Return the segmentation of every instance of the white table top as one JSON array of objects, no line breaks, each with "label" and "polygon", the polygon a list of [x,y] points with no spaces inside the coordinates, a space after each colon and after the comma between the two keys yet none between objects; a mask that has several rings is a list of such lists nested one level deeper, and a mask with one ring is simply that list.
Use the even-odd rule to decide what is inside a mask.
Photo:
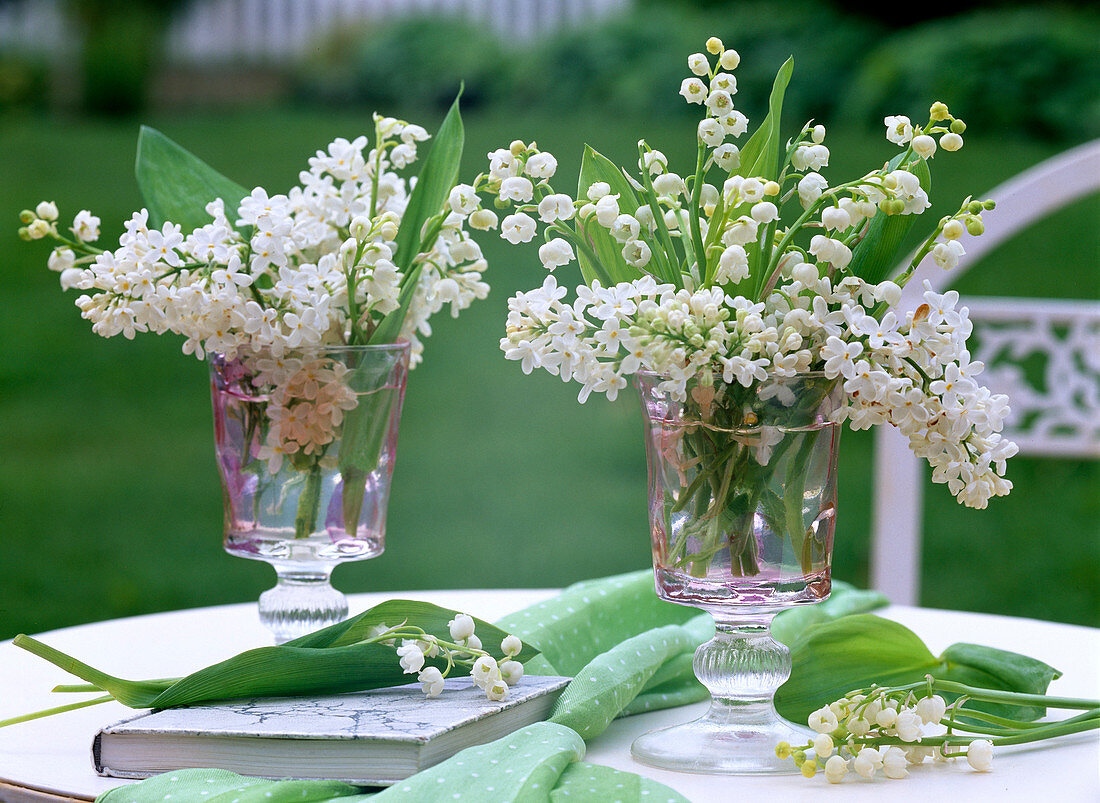
[{"label": "white table top", "polygon": [[[809,782],[800,776],[730,777],[683,774],[653,769],[632,760],[628,748],[635,737],[646,731],[695,718],[706,708],[705,703],[616,720],[605,733],[590,742],[585,760],[653,777],[698,802],[731,799],[733,795],[769,796],[781,801],[821,800],[821,795],[843,794],[845,801],[889,800],[1030,800],[1100,800],[1100,740],[1095,731],[1063,739],[1057,746],[998,748],[992,773],[976,773],[962,761],[915,767],[904,781],[850,777],[840,788],[831,787],[820,776]],[[129,678],[180,676],[249,648],[271,643],[252,603],[149,615],[60,629],[40,636],[45,642],[107,672]],[[97,777],[91,766],[90,743],[97,729],[133,713],[113,702],[0,729],[0,801],[53,800],[40,792],[84,800],[127,781]],[[1018,618],[894,606],[880,612],[917,632],[935,654],[954,642],[973,642],[1028,653],[1062,670],[1065,675],[1050,686],[1051,695],[1100,698],[1100,630]],[[48,692],[54,685],[74,682],[70,675],[6,642],[0,644],[0,719],[77,700]],[[392,596],[421,599],[465,611],[490,621],[555,594],[554,590],[462,590],[353,595],[350,608],[354,614]]]}]

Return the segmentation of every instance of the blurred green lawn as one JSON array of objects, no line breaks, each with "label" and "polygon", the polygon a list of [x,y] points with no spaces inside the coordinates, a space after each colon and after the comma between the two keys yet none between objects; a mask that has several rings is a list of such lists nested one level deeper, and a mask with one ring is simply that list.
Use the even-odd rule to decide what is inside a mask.
[{"label": "blurred green lawn", "polygon": [[[44,198],[58,201],[65,219],[86,206],[103,218],[106,242],[141,201],[131,173],[137,124],[9,117],[0,127],[0,267],[7,312],[0,318],[0,638],[105,618],[192,606],[253,600],[274,578],[267,565],[229,557],[221,551],[221,498],[213,456],[206,365],[183,355],[175,338],[99,339],[45,269],[46,246],[21,244],[15,235],[18,211]],[[410,378],[390,510],[387,552],[380,558],[339,568],[335,583],[346,591],[441,587],[554,586],[649,564],[642,427],[634,398],[576,404],[576,388],[543,373],[527,377],[498,350],[508,296],[542,281],[534,247],[521,251],[490,237],[486,245],[493,294],[455,320],[438,318],[423,364]],[[1097,463],[1016,458],[1010,467],[1014,493],[978,513],[958,506],[942,486],[929,486],[926,501],[923,604],[1095,624],[1100,623],[1100,470]],[[332,139],[373,130],[366,109],[335,114],[271,110],[246,114],[150,118],[153,124],[244,185],[285,191],[313,151]],[[612,111],[561,116],[519,110],[468,115],[464,177],[482,168],[485,152],[519,136],[559,155],[561,186],[575,186],[575,168],[585,141],[626,165],[642,132],[686,172],[694,145],[691,122],[631,119]],[[1093,197],[1024,233],[989,256],[958,283],[964,293],[1097,298],[1100,199]],[[1053,153],[1058,148],[971,132],[961,153],[937,155],[933,199],[940,214]],[[866,584],[870,520],[871,436],[846,431],[843,440],[835,570],[840,578]],[[834,127],[829,134],[834,157],[826,175],[852,175],[888,158],[892,149],[880,135]],[[433,130],[440,120],[412,118]]]}]

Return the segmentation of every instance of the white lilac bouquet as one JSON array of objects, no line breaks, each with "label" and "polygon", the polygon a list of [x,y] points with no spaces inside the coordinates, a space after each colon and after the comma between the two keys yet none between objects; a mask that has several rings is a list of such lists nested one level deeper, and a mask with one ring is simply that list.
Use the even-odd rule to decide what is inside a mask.
[{"label": "white lilac bouquet", "polygon": [[405,176],[429,134],[420,126],[376,114],[373,148],[365,136],[336,140],[313,157],[299,175],[300,183],[284,194],[270,195],[262,186],[248,192],[215,173],[156,132],[145,128],[139,143],[138,177],[149,206],[132,215],[115,249],[98,248],[100,218],[81,210],[66,234],[59,230],[57,206],[48,201],[22,213],[24,240],[51,238],[59,243],[50,255],[49,268],[60,273],[61,286],[83,291],[76,303],[97,334],[133,338],[136,332],[180,333],[187,354],[273,355],[325,346],[411,341],[413,364],[420,360],[430,316],[447,304],[454,315],[488,293],[481,250],[464,229],[464,219],[444,207],[455,180],[462,146],[461,122],[454,108],[417,186]]},{"label": "white lilac bouquet", "polygon": [[[157,132],[143,127],[138,147],[137,176],[147,207],[133,214],[115,248],[99,247],[100,218],[83,209],[64,232],[56,205],[45,201],[22,213],[21,237],[55,241],[48,266],[59,273],[62,288],[82,291],[75,303],[101,336],[175,333],[183,336],[183,353],[213,357],[215,428],[227,503],[227,549],[269,557],[288,557],[291,550],[283,536],[291,528],[295,540],[314,538],[320,557],[370,556],[381,551],[383,519],[406,369],[420,361],[430,317],[447,306],[454,316],[490,290],[482,278],[487,263],[466,229],[465,216],[452,212],[447,201],[457,180],[464,135],[456,99],[415,178],[408,177],[429,134],[421,126],[375,114],[373,138],[337,139],[310,159],[297,184],[282,195],[239,186]],[[322,520],[322,511],[342,510],[342,520]],[[408,347],[365,349],[407,341]]]},{"label": "white lilac bouquet", "polygon": [[[883,422],[897,427],[961,503],[978,509],[1011,489],[1004,464],[1018,449],[998,433],[1009,408],[1005,396],[992,394],[975,380],[984,365],[972,360],[966,344],[972,327],[955,291],[938,294],[929,289],[915,312],[897,312],[903,287],[926,255],[948,270],[964,252],[962,237],[983,232],[982,214],[992,203],[967,199],[958,211],[939,220],[909,266],[891,278],[901,243],[917,216],[929,209],[930,164],[937,152],[961,149],[965,125],[937,101],[924,125],[900,115],[885,118],[886,138],[900,151],[881,166],[846,181],[830,181],[819,172],[830,163],[825,126],[808,123],[781,147],[779,129],[782,99],[794,65],[790,59],[777,74],[766,119],[744,143],[749,121],[735,106],[737,53],[711,37],[704,52],[690,56],[680,95],[701,108],[695,168],[684,178],[661,152],[641,139],[637,171],[621,169],[590,148],[584,152],[577,198],[550,186],[557,160],[523,141],[489,154],[491,168],[471,186],[457,186],[450,199],[455,212],[472,208],[477,192],[489,193],[512,210],[500,223],[501,236],[513,243],[532,241],[541,225],[545,242],[538,253],[549,274],[541,287],[511,298],[503,351],[528,374],[536,367],[580,384],[580,402],[596,391],[614,399],[632,374],[657,374],[662,392],[695,408],[702,424],[730,433],[758,421],[755,392],[768,378],[818,373],[824,377],[819,397],[839,383],[844,401],[832,416],[860,430]],[[755,503],[750,491],[730,487],[728,482],[702,506],[710,520],[741,515]],[[729,451],[699,443],[692,461],[703,464],[710,480],[728,476]],[[584,281],[570,301],[551,272],[577,259]],[[768,463],[771,445],[757,440],[749,459],[763,467]],[[707,557],[705,547],[688,558]]]}]

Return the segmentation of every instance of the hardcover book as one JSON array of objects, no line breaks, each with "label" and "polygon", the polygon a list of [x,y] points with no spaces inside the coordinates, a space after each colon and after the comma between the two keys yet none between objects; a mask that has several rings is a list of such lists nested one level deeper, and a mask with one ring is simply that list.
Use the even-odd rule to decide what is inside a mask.
[{"label": "hardcover book", "polygon": [[551,676],[525,676],[504,701],[491,702],[469,677],[448,679],[442,696],[427,699],[417,684],[322,697],[247,699],[153,711],[102,728],[93,740],[92,756],[97,773],[122,778],[144,778],[167,771],[189,768],[220,768],[260,777],[340,780],[358,784],[389,785],[440,762],[470,746],[488,742],[547,717],[570,678]]}]

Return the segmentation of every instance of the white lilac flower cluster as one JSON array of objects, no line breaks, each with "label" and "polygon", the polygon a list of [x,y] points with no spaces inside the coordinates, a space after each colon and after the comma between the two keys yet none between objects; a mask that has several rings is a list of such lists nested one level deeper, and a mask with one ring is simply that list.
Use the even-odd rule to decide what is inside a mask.
[{"label": "white lilac flower cluster", "polygon": [[[927,254],[948,269],[962,256],[961,236],[983,232],[981,214],[992,205],[967,199],[957,213],[941,220],[909,269],[895,279],[869,283],[850,269],[873,221],[923,213],[930,205],[919,175],[936,149],[935,133],[945,151],[959,149],[963,125],[939,102],[931,107],[928,126],[915,128],[908,118],[887,118],[889,139],[906,149],[893,164],[832,187],[818,171],[829,163],[824,126],[807,124],[788,147],[776,179],[739,174],[739,150],[728,141],[746,131],[746,119],[732,107],[738,55],[713,38],[706,43],[717,64],[701,53],[688,58],[693,77],[684,80],[680,94],[707,109],[697,133],[699,156],[696,174],[686,179],[669,170],[667,157],[641,141],[638,179],[623,171],[627,183],[592,182],[579,200],[555,191],[549,182],[557,163],[553,157],[519,141],[490,155],[490,170],[468,190],[495,192],[498,206],[515,206],[501,225],[501,236],[514,243],[532,240],[541,222],[546,241],[538,253],[548,272],[579,258],[586,280],[570,302],[552,274],[541,287],[512,297],[502,351],[528,374],[536,367],[581,384],[580,402],[596,391],[614,399],[631,375],[643,370],[663,375],[662,389],[683,400],[689,383],[738,382],[746,388],[769,377],[819,371],[843,383],[849,404],[837,414],[859,429],[880,423],[896,425],[962,504],[979,508],[1012,488],[1002,474],[1017,446],[998,435],[1009,407],[1005,396],[991,394],[974,380],[984,366],[971,360],[966,343],[972,327],[956,293],[925,292],[924,305],[903,316],[894,310],[916,265]],[[617,249],[622,261],[611,265],[599,239]],[[790,208],[797,219],[785,225],[779,210]]]},{"label": "white lilac flower cluster", "polygon": [[281,468],[285,459],[299,453],[307,456],[324,455],[325,447],[333,441],[340,429],[344,414],[358,405],[357,396],[344,380],[348,367],[337,360],[322,357],[309,359],[287,356],[281,357],[259,356],[249,362],[255,371],[251,384],[264,391],[268,400],[262,407],[269,426],[264,428],[264,441],[255,454],[256,458],[266,462],[269,474],[275,475]]},{"label": "white lilac flower cluster", "polygon": [[[183,350],[199,357],[218,351],[231,359],[240,352],[282,354],[292,350],[329,345],[366,343],[384,315],[398,309],[403,273],[394,265],[395,241],[409,197],[409,184],[399,172],[417,159],[417,144],[429,138],[423,127],[375,115],[375,146],[367,150],[367,138],[337,139],[309,160],[309,168],[300,173],[300,184],[285,194],[270,195],[259,187],[230,211],[219,198],[206,206],[211,222],[190,232],[171,222],[152,228],[145,209],[131,216],[115,250],[101,250],[92,245],[99,237],[99,219],[84,210],[75,216],[70,237],[58,230],[58,209],[48,201],[22,213],[24,239],[51,237],[62,243],[52,252],[48,266],[61,274],[61,287],[85,290],[76,303],[100,336],[176,332],[186,337]],[[429,317],[448,303],[454,315],[489,292],[481,274],[487,265],[477,244],[465,233],[463,217],[443,212],[435,238],[424,242],[416,263],[423,266],[399,336],[412,342],[412,363],[419,361],[423,346],[418,337],[430,334]]]},{"label": "white lilac flower cluster", "polygon": [[[469,666],[474,684],[483,691],[489,700],[500,701],[506,699],[509,687],[517,684],[524,674],[523,664],[514,659],[523,651],[523,644],[517,636],[509,635],[502,640],[500,647],[505,659],[499,662],[485,651],[475,631],[475,620],[467,614],[458,614],[448,623],[451,642],[445,641],[419,630],[413,638],[402,638],[410,628],[403,624],[395,627],[380,624],[371,628],[369,641],[395,646],[402,670],[407,674],[416,674],[426,696],[438,697],[444,689],[445,679],[456,665]],[[446,662],[444,668],[426,664],[426,660],[437,658]],[[400,646],[395,643],[401,638]]]},{"label": "white lilac flower cluster", "polygon": [[[908,766],[921,764],[930,758],[940,763],[963,755],[974,770],[987,771],[992,768],[992,743],[989,739],[958,736],[952,738],[950,731],[940,725],[945,721],[954,724],[948,705],[939,695],[909,691],[901,694],[872,690],[867,694],[851,694],[810,714],[807,725],[819,735],[800,748],[783,741],[775,749],[780,759],[792,758],[806,778],[811,778],[823,767],[826,780],[839,784],[851,771],[865,778],[872,778],[879,772],[891,779],[901,779],[909,774]],[[930,726],[936,735],[926,734],[925,729]],[[808,758],[807,753],[812,751],[814,758]]]}]

